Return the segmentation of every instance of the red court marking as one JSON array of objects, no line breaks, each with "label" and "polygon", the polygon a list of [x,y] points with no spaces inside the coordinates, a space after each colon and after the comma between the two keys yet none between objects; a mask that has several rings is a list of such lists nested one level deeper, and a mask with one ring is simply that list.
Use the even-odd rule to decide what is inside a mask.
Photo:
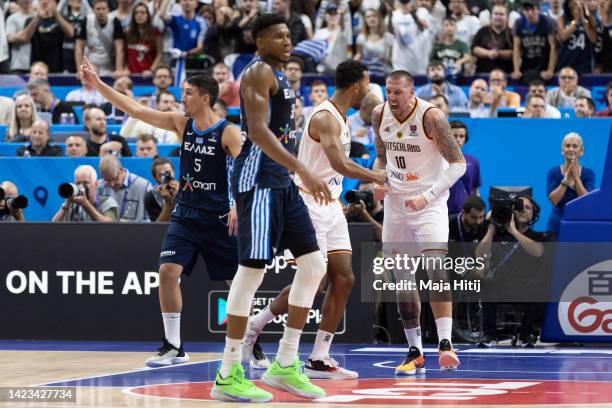
[{"label": "red court marking", "polygon": [[[612,389],[609,382],[583,381],[498,380],[464,379],[450,379],[397,378],[391,379],[340,380],[313,381],[327,391],[327,397],[317,401],[328,403],[363,404],[369,405],[378,404],[399,404],[440,405],[451,404],[464,406],[494,404],[500,405],[543,404],[549,405],[564,404],[583,404],[612,403]],[[130,390],[134,394],[169,398],[199,400],[211,400],[210,392],[214,382],[196,382],[192,383],[167,384],[137,387]],[[254,383],[274,394],[274,402],[304,402],[308,401],[263,385],[259,380]]]}]

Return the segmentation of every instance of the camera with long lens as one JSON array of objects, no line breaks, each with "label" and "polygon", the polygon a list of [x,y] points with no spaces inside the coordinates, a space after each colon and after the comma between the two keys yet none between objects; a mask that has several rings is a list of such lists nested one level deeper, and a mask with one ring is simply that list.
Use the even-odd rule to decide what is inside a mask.
[{"label": "camera with long lens", "polygon": [[512,219],[513,211],[523,211],[523,201],[519,198],[502,198],[489,196],[489,201],[491,209],[491,220],[493,224],[500,228],[504,228]]},{"label": "camera with long lens", "polygon": [[27,208],[28,204],[28,198],[22,195],[14,196],[7,196],[5,190],[0,187],[0,201],[5,201],[4,207],[0,210],[0,214],[9,214],[11,210],[18,209],[23,209]]},{"label": "camera with long lens", "polygon": [[365,204],[367,209],[370,210],[374,207],[374,199],[372,191],[364,190],[350,190],[346,192],[345,197],[346,201],[351,204],[357,204],[362,200]]},{"label": "camera with long lens", "polygon": [[58,187],[58,192],[61,197],[65,199],[78,196],[83,195],[87,197],[89,192],[87,186],[82,184],[68,183],[63,183]]},{"label": "camera with long lens", "polygon": [[169,183],[170,181],[174,180],[174,177],[173,177],[171,172],[170,171],[166,171],[162,173],[161,172],[160,180],[160,184],[165,185]]}]

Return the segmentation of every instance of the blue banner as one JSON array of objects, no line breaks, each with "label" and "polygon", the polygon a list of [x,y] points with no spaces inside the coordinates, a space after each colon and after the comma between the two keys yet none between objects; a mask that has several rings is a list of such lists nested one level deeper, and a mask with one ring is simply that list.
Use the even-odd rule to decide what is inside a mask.
[{"label": "blue banner", "polygon": [[[74,181],[74,171],[79,165],[86,164],[92,165],[97,171],[99,159],[95,157],[79,158],[44,158],[0,158],[0,182],[7,180],[16,184],[20,193],[26,196],[29,200],[28,208],[23,212],[27,221],[50,221],[64,201],[58,194],[58,187],[61,183]],[[122,165],[133,173],[148,179],[155,185],[151,171],[152,159],[136,158],[121,158]],[[178,179],[179,162],[178,158],[171,158],[177,173]],[[99,172],[97,177],[101,178]]]}]

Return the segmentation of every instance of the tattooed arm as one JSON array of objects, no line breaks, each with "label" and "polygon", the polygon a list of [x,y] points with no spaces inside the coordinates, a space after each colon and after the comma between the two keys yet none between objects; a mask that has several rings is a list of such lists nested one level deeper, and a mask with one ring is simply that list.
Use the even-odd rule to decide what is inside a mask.
[{"label": "tattooed arm", "polygon": [[373,169],[385,169],[387,162],[386,153],[386,149],[382,140],[380,136],[380,128],[382,113],[384,107],[384,103],[375,107],[372,112],[371,120],[371,124],[375,134],[376,150],[376,158],[373,164]]},{"label": "tattooed arm", "polygon": [[433,108],[426,111],[423,120],[424,129],[426,136],[435,142],[439,152],[442,156],[450,165],[448,169],[440,175],[433,185],[423,193],[409,198],[405,203],[406,207],[416,211],[423,209],[432,201],[440,197],[465,173],[466,165],[463,155],[453,135],[446,116],[437,108]]},{"label": "tattooed arm", "polygon": [[[384,103],[374,107],[371,118],[371,124],[375,133],[376,147],[376,158],[373,164],[373,170],[386,170],[387,159],[386,156],[386,149],[380,135],[380,127]],[[384,185],[374,184],[373,188],[374,198],[376,200],[382,200],[389,189]]]},{"label": "tattooed arm", "polygon": [[465,160],[461,151],[451,130],[447,117],[437,108],[432,108],[425,113],[423,121],[424,130],[427,137],[431,139],[435,142],[442,157],[449,163],[465,163]]}]

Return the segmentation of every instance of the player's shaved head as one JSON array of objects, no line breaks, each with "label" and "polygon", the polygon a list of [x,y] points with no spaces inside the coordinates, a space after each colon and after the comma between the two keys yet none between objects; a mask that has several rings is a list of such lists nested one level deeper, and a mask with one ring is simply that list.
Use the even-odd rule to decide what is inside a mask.
[{"label": "player's shaved head", "polygon": [[395,71],[394,71],[388,75],[388,79],[390,79],[395,81],[403,79],[405,79],[408,85],[414,83],[414,79],[410,73],[404,70],[397,70]]}]

